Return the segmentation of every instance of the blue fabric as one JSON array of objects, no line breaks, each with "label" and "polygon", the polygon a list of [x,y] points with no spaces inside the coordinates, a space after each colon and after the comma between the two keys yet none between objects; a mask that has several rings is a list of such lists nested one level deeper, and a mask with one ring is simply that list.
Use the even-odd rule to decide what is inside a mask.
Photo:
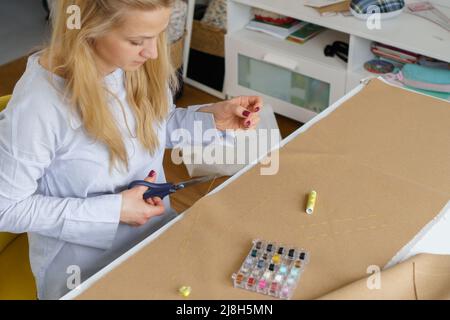
[{"label": "blue fabric", "polygon": [[405,86],[408,88],[424,94],[436,97],[441,99],[448,100],[450,97],[450,93],[439,92],[415,88],[410,86]]},{"label": "blue fabric", "polygon": [[450,70],[441,69],[422,66],[415,64],[405,64],[402,70],[402,74],[406,79],[426,83],[431,83],[435,84],[446,85],[450,84]]}]

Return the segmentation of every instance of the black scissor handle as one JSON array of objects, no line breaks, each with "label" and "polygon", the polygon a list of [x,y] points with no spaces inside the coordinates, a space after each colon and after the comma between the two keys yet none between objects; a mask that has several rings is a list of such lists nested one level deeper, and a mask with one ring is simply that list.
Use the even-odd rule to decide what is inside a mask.
[{"label": "black scissor handle", "polygon": [[139,185],[148,187],[148,189],[143,195],[143,199],[145,200],[149,198],[158,197],[162,199],[166,196],[177,191],[176,187],[171,183],[155,183],[149,182],[142,180],[137,180],[132,182],[128,185],[128,189],[130,189],[134,187]]}]

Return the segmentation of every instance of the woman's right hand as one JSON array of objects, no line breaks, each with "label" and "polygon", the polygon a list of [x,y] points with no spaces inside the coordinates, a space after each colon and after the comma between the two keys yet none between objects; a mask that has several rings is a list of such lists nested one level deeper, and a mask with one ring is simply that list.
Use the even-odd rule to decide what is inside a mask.
[{"label": "woman's right hand", "polygon": [[[149,189],[144,186],[137,186],[131,189],[128,189],[122,192],[122,204],[120,216],[120,222],[134,226],[142,226],[150,219],[155,216],[158,216],[164,213],[165,208],[162,199],[158,197],[150,198],[146,200],[143,199],[143,194]],[[156,173],[152,170],[148,177],[143,180],[150,182],[156,182]]]}]

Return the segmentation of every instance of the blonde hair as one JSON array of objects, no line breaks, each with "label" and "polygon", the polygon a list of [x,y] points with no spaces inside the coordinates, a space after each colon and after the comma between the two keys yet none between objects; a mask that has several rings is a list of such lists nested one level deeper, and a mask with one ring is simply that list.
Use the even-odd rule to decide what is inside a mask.
[{"label": "blonde hair", "polygon": [[[128,171],[128,158],[124,142],[119,129],[110,110],[107,105],[107,91],[103,84],[101,76],[94,59],[93,40],[120,26],[128,9],[151,10],[171,7],[174,0],[59,0],[52,15],[53,31],[50,43],[45,50],[48,60],[50,71],[63,77],[66,81],[66,93],[70,99],[71,105],[79,115],[88,134],[93,138],[105,144],[109,148],[110,170],[119,164],[125,165]],[[163,121],[169,112],[169,88],[176,89],[177,81],[170,59],[165,31],[159,35],[157,42],[158,50],[158,58],[154,60],[149,60],[137,70],[125,72],[125,85],[129,104],[133,112],[136,122],[136,137],[152,156],[159,146],[159,141],[154,125]],[[72,5],[76,5],[80,8],[82,28],[73,30],[66,28],[67,8]]]}]

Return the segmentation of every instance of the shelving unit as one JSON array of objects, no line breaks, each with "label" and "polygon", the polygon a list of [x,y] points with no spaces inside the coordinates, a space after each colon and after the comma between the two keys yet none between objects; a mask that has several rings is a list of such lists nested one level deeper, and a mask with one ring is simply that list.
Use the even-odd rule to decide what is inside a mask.
[{"label": "shelving unit", "polygon": [[349,36],[346,34],[332,30],[327,30],[321,33],[314,38],[314,41],[309,41],[302,45],[289,41],[279,39],[263,33],[252,31],[245,28],[234,33],[233,37],[247,43],[251,43],[263,48],[272,49],[278,52],[283,53],[289,56],[300,56],[309,61],[339,70],[346,71],[346,64],[341,60],[325,56],[324,54],[319,55],[318,53],[322,53],[324,47],[328,44],[336,40],[339,40],[348,42]]},{"label": "shelving unit", "polygon": [[[239,67],[244,57],[250,59],[254,69],[258,67],[273,70],[269,65],[279,68],[280,73],[291,72],[293,78],[300,74],[308,79],[314,79],[322,83],[329,83],[329,105],[356,86],[362,78],[377,76],[364,70],[363,63],[374,57],[370,50],[370,46],[373,41],[382,43],[437,59],[450,62],[450,33],[441,27],[427,20],[404,12],[396,18],[381,21],[381,28],[372,30],[367,27],[366,21],[340,15],[325,17],[321,16],[315,9],[304,6],[305,0],[229,0],[228,5],[228,32],[226,38],[226,70],[225,93],[230,96],[249,94],[261,94],[273,107],[276,112],[303,122],[307,121],[320,111],[313,107],[300,105],[285,93],[276,96],[261,91],[271,91],[271,89],[265,90],[256,89],[244,81],[245,77]],[[319,25],[329,29],[301,45],[282,40],[257,32],[245,29],[246,24],[253,18],[251,11],[252,6]],[[336,57],[326,57],[323,53],[325,46],[337,40],[349,43],[349,59],[347,64]],[[448,2],[437,0],[431,0],[443,12],[450,16],[450,3],[446,6],[439,6]],[[267,75],[268,86],[273,86],[270,80],[274,73]]]}]

